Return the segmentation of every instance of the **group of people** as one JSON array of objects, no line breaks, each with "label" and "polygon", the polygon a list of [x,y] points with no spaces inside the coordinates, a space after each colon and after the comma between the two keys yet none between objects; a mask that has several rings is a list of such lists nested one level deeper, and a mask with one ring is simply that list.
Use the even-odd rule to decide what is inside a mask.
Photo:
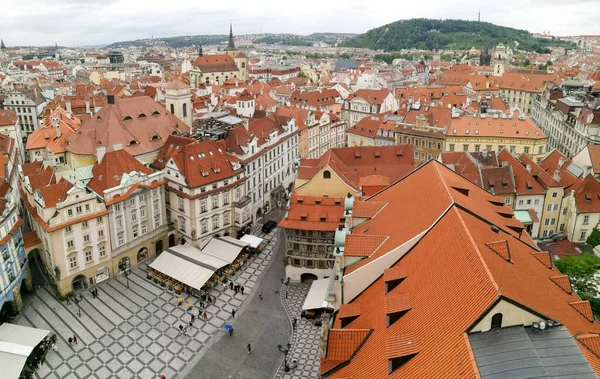
[{"label": "group of people", "polygon": [[232,282],[229,283],[229,288],[235,292],[235,294],[240,293],[243,295],[244,293],[245,288],[241,285],[235,284]]}]

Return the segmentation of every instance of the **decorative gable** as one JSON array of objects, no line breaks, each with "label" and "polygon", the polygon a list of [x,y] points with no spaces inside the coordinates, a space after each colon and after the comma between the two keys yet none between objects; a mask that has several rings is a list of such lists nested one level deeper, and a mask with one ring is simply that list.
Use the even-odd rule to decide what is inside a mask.
[{"label": "decorative gable", "polygon": [[588,321],[593,322],[594,322],[594,318],[590,302],[586,300],[585,301],[581,301],[571,302],[568,304],[572,307],[585,317]]},{"label": "decorative gable", "polygon": [[502,240],[504,241],[498,241],[494,242],[486,243],[486,246],[497,254],[504,259],[504,260],[509,261],[511,260],[510,253],[509,245],[507,240]]},{"label": "decorative gable", "polygon": [[570,281],[568,276],[566,275],[558,275],[560,276],[556,276],[550,277],[550,280],[562,289],[568,294],[572,294],[572,289]]}]

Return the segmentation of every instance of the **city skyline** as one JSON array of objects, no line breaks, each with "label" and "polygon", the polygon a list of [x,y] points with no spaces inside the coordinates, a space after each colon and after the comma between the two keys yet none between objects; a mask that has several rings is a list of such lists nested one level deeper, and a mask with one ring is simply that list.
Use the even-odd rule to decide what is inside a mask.
[{"label": "city skyline", "polygon": [[[101,4],[83,0],[61,0],[50,5],[34,0],[24,5],[14,0],[8,0],[0,17],[0,36],[8,46],[44,46],[57,44],[63,46],[101,45],[121,41],[150,38],[208,34],[227,34],[229,20],[233,22],[235,34],[285,33],[305,35],[317,32],[363,33],[373,28],[402,19],[419,18],[440,18],[476,20],[481,11],[481,21],[536,32],[549,31],[558,36],[600,34],[594,26],[594,15],[600,13],[600,3],[589,0],[570,2],[563,0],[529,0],[521,1],[511,0],[496,4],[461,0],[450,3],[434,0],[426,10],[410,4],[401,8],[387,0],[372,8],[358,1],[351,0],[342,7],[336,4],[323,4],[313,0],[304,1],[302,7],[280,6],[280,12],[264,0],[253,3],[251,8],[243,7],[237,1],[230,4],[191,4],[186,8],[184,18],[180,8],[162,9],[156,1],[142,2],[138,0],[110,0]],[[569,19],[564,18],[565,7],[569,7]]]}]

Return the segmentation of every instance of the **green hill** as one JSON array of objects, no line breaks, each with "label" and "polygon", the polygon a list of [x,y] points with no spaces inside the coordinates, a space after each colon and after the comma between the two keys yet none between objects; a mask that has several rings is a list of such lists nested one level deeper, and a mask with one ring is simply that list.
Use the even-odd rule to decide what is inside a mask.
[{"label": "green hill", "polygon": [[344,40],[341,45],[347,47],[355,47],[375,49],[383,49],[387,51],[397,51],[403,49],[429,49],[466,50],[472,47],[479,48],[494,48],[499,42],[514,48],[514,41],[518,42],[517,49],[542,53],[548,52],[548,46],[560,46],[574,48],[573,44],[564,41],[546,40],[533,38],[528,31],[500,26],[485,22],[457,20],[412,19],[410,20],[402,20],[376,28],[352,38]]}]

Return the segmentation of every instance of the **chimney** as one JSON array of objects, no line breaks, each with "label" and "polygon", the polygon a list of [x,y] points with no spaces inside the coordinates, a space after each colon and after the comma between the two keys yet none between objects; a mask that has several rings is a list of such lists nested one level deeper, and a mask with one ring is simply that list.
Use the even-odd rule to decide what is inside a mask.
[{"label": "chimney", "polygon": [[114,95],[107,95],[107,100],[108,104],[115,104],[115,99]]},{"label": "chimney", "polygon": [[561,168],[564,164],[566,160],[566,158],[564,157],[560,157],[559,160],[558,164],[558,168]]},{"label": "chimney", "polygon": [[71,103],[70,100],[67,100],[65,104],[66,104],[66,111],[69,113],[73,112],[72,111]]},{"label": "chimney", "polygon": [[97,162],[100,163],[101,163],[106,153],[106,147],[102,146],[98,146],[96,150],[97,152],[96,157],[97,155]]},{"label": "chimney", "polygon": [[58,122],[55,127],[56,129],[56,134],[57,138],[60,138],[61,136],[61,132],[60,125]]},{"label": "chimney", "polygon": [[90,104],[89,100],[85,100],[86,108],[86,113],[88,113],[89,115],[90,111]]},{"label": "chimney", "polygon": [[560,170],[555,170],[553,177],[554,180],[558,182],[560,182],[561,178],[561,174]]},{"label": "chimney", "polygon": [[526,167],[527,171],[531,173],[531,170],[532,168],[530,164],[527,164]]},{"label": "chimney", "polygon": [[122,143],[114,143],[113,146],[113,151],[115,151],[122,150],[123,146]]}]

